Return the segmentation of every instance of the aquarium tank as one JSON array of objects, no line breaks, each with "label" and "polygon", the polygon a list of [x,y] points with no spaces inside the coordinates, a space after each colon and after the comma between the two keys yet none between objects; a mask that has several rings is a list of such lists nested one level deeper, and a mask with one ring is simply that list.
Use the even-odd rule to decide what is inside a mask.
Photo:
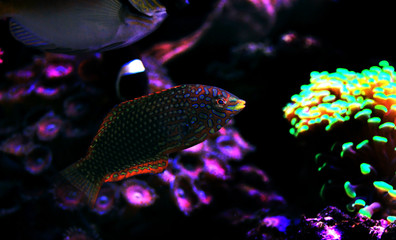
[{"label": "aquarium tank", "polygon": [[391,34],[394,12],[388,1],[326,0],[83,0],[76,1],[0,0],[0,224],[3,235],[10,239],[110,240],[115,239],[200,239],[296,240],[396,239],[396,48]]}]

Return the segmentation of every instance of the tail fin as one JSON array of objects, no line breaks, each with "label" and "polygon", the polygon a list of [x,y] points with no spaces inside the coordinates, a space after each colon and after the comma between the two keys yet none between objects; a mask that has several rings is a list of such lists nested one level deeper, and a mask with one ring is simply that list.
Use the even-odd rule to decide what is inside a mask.
[{"label": "tail fin", "polygon": [[61,175],[69,182],[75,187],[79,190],[84,193],[88,200],[89,206],[94,207],[100,188],[103,183],[103,178],[93,175],[89,170],[85,169],[83,163],[82,165],[83,160],[81,160],[61,171]]}]

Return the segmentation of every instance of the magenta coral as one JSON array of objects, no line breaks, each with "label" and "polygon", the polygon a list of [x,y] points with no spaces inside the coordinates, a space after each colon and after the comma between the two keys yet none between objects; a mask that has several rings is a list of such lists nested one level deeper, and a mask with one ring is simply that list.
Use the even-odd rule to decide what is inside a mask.
[{"label": "magenta coral", "polygon": [[36,146],[26,155],[25,160],[25,167],[27,171],[34,175],[39,174],[48,168],[52,162],[52,151],[47,147],[40,146]]},{"label": "magenta coral", "polygon": [[4,52],[0,47],[0,63],[1,65],[4,61],[2,58],[3,54],[4,56]]},{"label": "magenta coral", "polygon": [[37,125],[37,134],[38,138],[42,141],[48,141],[52,140],[57,137],[60,133],[62,129],[63,125],[63,120],[58,117],[54,115],[52,114],[54,113],[49,113],[40,120]]},{"label": "magenta coral", "polygon": [[232,127],[231,123],[219,130],[216,136],[190,148],[184,150],[177,154],[174,158],[169,160],[168,168],[162,173],[157,175],[164,182],[170,184],[173,198],[180,210],[187,215],[191,214],[195,210],[205,205],[209,204],[212,200],[212,194],[206,190],[200,188],[201,186],[209,181],[219,182],[228,180],[231,176],[230,161],[237,161],[242,159],[246,154],[255,148],[242,138],[236,129]]},{"label": "magenta coral", "polygon": [[124,197],[129,204],[135,207],[145,207],[149,206],[153,204],[157,198],[157,194],[156,194],[154,189],[148,185],[145,181],[134,179],[129,179],[123,183],[122,186],[122,190],[121,190]]}]

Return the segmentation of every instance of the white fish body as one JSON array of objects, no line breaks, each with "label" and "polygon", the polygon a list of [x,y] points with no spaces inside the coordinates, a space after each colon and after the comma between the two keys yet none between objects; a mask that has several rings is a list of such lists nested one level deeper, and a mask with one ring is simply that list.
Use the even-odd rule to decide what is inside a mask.
[{"label": "white fish body", "polygon": [[152,7],[152,16],[147,15],[138,11],[129,11],[134,6],[130,2],[122,3],[118,0],[68,0],[76,2],[73,4],[56,4],[43,8],[35,8],[22,11],[13,15],[10,22],[10,28],[14,37],[26,45],[33,46],[45,51],[48,51],[73,54],[87,52],[95,52],[104,51],[125,46],[137,41],[155,30],[167,16],[166,9],[155,1],[149,1],[156,3]]}]

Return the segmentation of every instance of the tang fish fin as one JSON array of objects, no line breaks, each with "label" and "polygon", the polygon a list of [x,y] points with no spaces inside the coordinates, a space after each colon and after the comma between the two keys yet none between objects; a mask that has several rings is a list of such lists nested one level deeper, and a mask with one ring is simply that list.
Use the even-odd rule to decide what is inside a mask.
[{"label": "tang fish fin", "polygon": [[82,162],[86,160],[80,160],[63,170],[60,174],[70,183],[79,190],[84,193],[88,200],[89,205],[92,207],[95,205],[98,194],[101,187],[103,183],[103,178],[96,176],[92,174],[86,169],[84,167]]},{"label": "tang fish fin", "polygon": [[106,175],[106,176],[104,180],[106,182],[113,182],[118,181],[137,175],[150,173],[154,174],[163,172],[166,169],[168,165],[168,158],[164,156],[165,157],[162,157],[157,160],[150,161],[145,163],[136,165],[118,172]]},{"label": "tang fish fin", "polygon": [[10,30],[13,36],[19,41],[26,45],[34,47],[44,51],[71,54],[77,54],[89,52],[108,50],[125,46],[126,42],[113,40],[117,33],[120,22],[120,10],[122,6],[118,0],[99,0],[95,1],[87,0],[81,0],[74,4],[69,4],[55,14],[36,11],[17,15],[12,17],[10,23]]},{"label": "tang fish fin", "polygon": [[13,36],[19,41],[26,45],[41,48],[39,47],[46,48],[50,44],[44,40],[35,35],[18,23],[12,18],[11,19],[9,25],[10,30]]},{"label": "tang fish fin", "polygon": [[26,45],[29,46],[37,48],[43,51],[58,53],[74,54],[78,54],[87,52],[89,50],[87,49],[79,49],[77,50],[69,48],[59,47],[58,46],[43,39],[39,37],[20,24],[15,20],[11,18],[9,25],[10,30],[15,39],[16,39]]},{"label": "tang fish fin", "polygon": [[161,3],[156,0],[147,1],[135,0],[129,0],[129,3],[133,5],[134,9],[135,8],[142,13],[146,15],[151,17],[156,14],[161,13],[166,13],[166,8]]}]

